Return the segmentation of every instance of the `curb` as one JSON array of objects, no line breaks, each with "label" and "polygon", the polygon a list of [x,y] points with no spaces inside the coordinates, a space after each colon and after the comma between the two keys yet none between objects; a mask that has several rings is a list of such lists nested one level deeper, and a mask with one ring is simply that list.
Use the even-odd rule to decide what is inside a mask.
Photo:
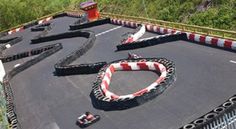
[{"label": "curb", "polygon": [[[174,29],[169,29],[161,27],[154,25],[146,24],[146,29],[147,31],[162,34],[171,34],[181,32],[181,33],[185,33],[187,36],[187,40],[193,42],[195,42],[199,44],[207,44],[213,46],[219,47],[220,48],[229,49],[235,51],[236,51],[236,41],[214,37],[203,35],[198,34],[194,33],[184,32],[178,31]],[[111,19],[111,23],[117,25],[122,25],[124,26],[133,28],[137,26],[137,23],[136,23],[129,21],[122,20],[116,19]]]}]

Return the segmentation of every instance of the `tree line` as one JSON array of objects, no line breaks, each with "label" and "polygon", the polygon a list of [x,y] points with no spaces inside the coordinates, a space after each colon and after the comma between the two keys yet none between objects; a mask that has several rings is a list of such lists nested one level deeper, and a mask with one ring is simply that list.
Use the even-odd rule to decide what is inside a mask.
[{"label": "tree line", "polygon": [[[185,23],[195,25],[205,26],[222,29],[236,30],[236,0],[95,0],[95,1],[99,3],[99,8],[103,11],[112,13],[129,15],[146,17],[151,18],[168,21]],[[79,3],[86,0],[0,0],[0,30],[1,30],[21,24],[35,19],[42,16],[61,10],[66,8],[71,9],[78,8]],[[210,3],[207,7],[202,7],[206,1]],[[203,8],[203,10],[200,9]]]}]

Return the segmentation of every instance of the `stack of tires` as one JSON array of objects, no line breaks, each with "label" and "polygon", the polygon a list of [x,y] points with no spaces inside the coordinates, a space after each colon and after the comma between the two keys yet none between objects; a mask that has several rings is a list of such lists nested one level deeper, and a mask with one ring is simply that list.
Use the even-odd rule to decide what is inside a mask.
[{"label": "stack of tires", "polygon": [[220,119],[223,115],[228,113],[232,111],[233,110],[235,110],[236,102],[236,95],[233,96],[225,102],[211,111],[197,119],[188,124],[187,124],[180,128],[181,129],[201,129],[208,125],[209,124],[213,122],[216,123],[212,125],[214,125],[214,128],[213,126],[209,129],[215,128],[216,125],[217,126],[222,124],[224,123],[222,120],[223,123],[214,122],[215,120]]},{"label": "stack of tires", "polygon": [[159,44],[173,41],[182,40],[186,38],[186,34],[184,33],[177,33],[175,34],[167,34],[154,37],[138,40],[134,42],[130,43],[122,44],[117,45],[116,48],[117,46],[117,51],[125,50],[136,49],[146,47],[157,45]]},{"label": "stack of tires", "polygon": [[[94,83],[92,93],[93,91],[93,97],[95,98],[96,102],[95,101],[95,106],[104,110],[119,110],[137,106],[146,102],[154,98],[164,92],[175,80],[176,79],[175,66],[173,62],[164,58],[140,58],[140,59],[118,60],[110,63],[106,65],[100,70]],[[105,79],[107,75],[111,76],[111,72],[112,73],[117,70],[118,70],[122,69],[118,67],[116,68],[111,68],[118,65],[126,65],[128,67],[127,68],[133,65],[134,64],[144,64],[144,66],[140,67],[140,70],[147,70],[145,67],[145,63],[147,64],[146,66],[151,67],[152,63],[160,64],[165,70],[166,74],[161,80],[162,74],[161,75],[158,80],[159,80],[158,83],[154,83],[149,86],[151,87],[147,87],[147,88],[130,95],[118,96],[108,91],[108,88],[104,88],[103,84]],[[109,92],[110,96],[106,96],[109,94],[104,92]],[[157,72],[164,72],[161,70]],[[105,87],[108,87],[109,83],[107,86],[107,83]],[[127,63],[123,64],[123,62]],[[130,66],[128,66],[129,64],[130,62]]]}]

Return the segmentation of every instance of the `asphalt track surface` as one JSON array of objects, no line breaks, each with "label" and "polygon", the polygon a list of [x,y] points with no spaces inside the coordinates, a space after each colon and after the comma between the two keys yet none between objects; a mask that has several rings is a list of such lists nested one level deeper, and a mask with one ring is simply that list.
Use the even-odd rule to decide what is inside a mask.
[{"label": "asphalt track surface", "polygon": [[[161,95],[151,101],[139,106],[125,110],[113,111],[107,111],[99,110],[93,107],[90,96],[93,82],[97,74],[65,76],[61,77],[54,76],[54,64],[81,45],[87,39],[79,37],[59,40],[32,45],[30,45],[30,40],[40,32],[32,32],[28,29],[7,37],[23,36],[23,41],[6,50],[4,54],[11,54],[54,43],[62,43],[63,49],[29,68],[17,75],[11,80],[11,84],[15,98],[16,110],[21,129],[77,129],[79,128],[75,123],[78,116],[86,111],[101,115],[101,120],[87,129],[144,129],[176,129],[192,121],[208,112],[222,103],[236,92],[235,84],[236,72],[236,64],[229,61],[236,60],[236,55],[235,53],[196,44],[184,41],[178,41],[161,44],[154,46],[129,51],[147,57],[164,57],[175,62],[176,67],[177,79],[173,85],[169,88]],[[104,61],[108,62],[120,59],[126,58],[128,51],[115,52],[116,46],[122,38],[121,35],[133,29],[121,27],[107,33],[97,36],[95,44],[85,55],[73,62],[73,64],[84,63],[90,63]],[[158,75],[152,72],[145,71],[133,72],[126,72],[122,71],[116,73],[112,76],[111,91],[120,94],[126,94],[131,93],[145,87],[156,79]],[[68,25],[77,20],[74,18],[64,17],[52,20],[54,25],[52,30],[48,35],[60,33],[68,31]],[[109,23],[94,27],[85,30],[92,30],[97,34],[118,27]],[[29,57],[4,64],[6,71],[11,70],[16,64],[20,64],[35,57]],[[146,33],[143,37],[148,37],[156,35],[152,33]]]}]

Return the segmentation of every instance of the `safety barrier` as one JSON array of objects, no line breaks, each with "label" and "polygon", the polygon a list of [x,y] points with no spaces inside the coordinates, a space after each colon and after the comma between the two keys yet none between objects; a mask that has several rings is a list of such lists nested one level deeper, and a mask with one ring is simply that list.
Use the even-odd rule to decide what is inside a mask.
[{"label": "safety barrier", "polygon": [[219,106],[208,113],[197,119],[188,124],[187,124],[180,128],[181,129],[235,129],[236,125],[236,95],[233,96],[225,102]]},{"label": "safety barrier", "polygon": [[140,25],[138,26],[140,27],[136,28],[136,32],[134,32],[133,34],[127,35],[129,36],[120,43],[124,44],[128,44],[136,41],[143,36],[146,31],[145,26],[146,25]]},{"label": "safety barrier", "polygon": [[[93,89],[91,96],[94,100],[93,103],[95,107],[105,110],[121,110],[137,106],[146,102],[154,98],[162,93],[166,89],[174,82],[176,78],[175,71],[175,67],[173,62],[168,60],[164,58],[138,58],[140,59],[135,59],[119,60],[112,62],[107,65],[104,66],[98,73],[96,81],[94,82]],[[156,81],[146,88],[143,89],[133,94],[120,96],[116,95],[108,90],[109,85],[112,73],[113,73],[118,70],[124,70],[128,71],[133,70],[156,70],[160,71],[161,75],[160,76]]]},{"label": "safety barrier", "polygon": [[8,41],[3,44],[5,45],[1,45],[0,48],[0,60],[2,57],[2,51],[6,49],[11,47],[13,45],[21,41],[22,41],[23,38],[21,37],[15,37],[11,38],[4,41]]},{"label": "safety barrier", "polygon": [[[200,44],[206,44],[212,46],[226,49],[234,51],[236,51],[236,41],[235,41],[224,39],[208,36],[202,35],[191,33],[178,31],[173,29],[169,29],[154,25],[148,24],[146,24],[146,30],[150,32],[153,32],[161,34],[176,33],[185,33],[187,35],[187,39],[186,40]],[[132,25],[132,21],[127,21],[116,19],[111,19],[111,22],[112,24],[121,25],[133,27]]]},{"label": "safety barrier", "polygon": [[[1,91],[1,95],[5,96],[4,97],[0,96],[0,98],[4,98],[6,100],[1,99],[1,103],[3,103],[2,108],[4,104],[6,110],[3,113],[6,113],[7,119],[5,123],[5,125],[9,125],[9,128],[16,129],[17,129],[18,125],[18,122],[17,117],[15,111],[15,106],[13,101],[14,101],[12,90],[9,82],[14,76],[24,70],[40,61],[50,55],[56,52],[62,48],[61,44],[52,44],[54,45],[49,45],[27,51],[26,52],[18,53],[14,55],[1,55],[0,59],[0,77],[1,81],[3,85],[1,85],[3,89]],[[16,67],[12,70],[7,73],[5,73],[2,63],[11,61],[27,57],[34,55],[37,55],[40,54],[39,56],[20,65]],[[12,37],[14,38],[6,39],[5,40],[5,45],[1,47],[1,52],[6,49],[19,42],[22,41],[22,37]],[[3,115],[2,117],[4,118],[4,114]]]},{"label": "safety barrier", "polygon": [[176,30],[178,30],[186,32],[195,33],[212,36],[215,37],[215,36],[219,38],[224,38],[234,40],[236,40],[236,32],[234,31],[224,30],[211,28],[207,27],[203,27],[194,25],[189,25],[181,23],[177,23],[165,21],[153,19],[148,18],[131,16],[115,14],[108,13],[102,12],[101,15],[103,17],[108,17],[112,19],[121,19],[125,21],[132,21],[140,24],[144,23],[149,24],[154,24],[161,27],[166,28],[170,28]]},{"label": "safety barrier", "polygon": [[34,31],[32,32],[37,31],[44,31],[45,29],[49,29],[47,30],[51,29],[51,25],[50,27],[51,23],[47,22],[45,23],[43,23],[36,26],[30,29],[32,30],[30,31]]},{"label": "safety barrier", "polygon": [[66,16],[71,17],[78,18],[82,15],[81,14],[75,13],[65,12],[67,11],[64,10],[60,11],[47,15],[37,19],[23,24],[6,30],[0,32],[0,37],[1,37],[12,34],[17,32],[22,31],[25,29],[26,29],[35,25],[46,23],[53,19],[62,17]]},{"label": "safety barrier", "polygon": [[[130,16],[124,15],[114,14],[103,12],[101,12],[101,17],[108,17],[112,19],[122,19],[126,21],[132,21],[136,23],[141,23],[154,24],[164,28],[170,28],[173,30],[178,30],[191,33],[196,33],[208,36],[222,38],[234,40],[236,40],[236,32],[234,31],[225,30],[217,29],[206,27],[191,25],[180,23],[171,22],[153,19],[141,17]],[[49,17],[53,16],[53,18],[62,17],[68,14],[68,15],[71,14],[75,16],[74,14],[78,15],[83,13],[83,11],[77,10],[70,10],[66,9],[68,10],[63,10],[50,14],[24,24],[0,32],[0,37],[4,35],[4,32],[7,32],[11,30],[18,30],[23,26],[27,27],[28,29],[27,25],[31,26],[33,25],[29,25],[40,20],[45,19]]]},{"label": "safety barrier", "polygon": [[84,37],[88,38],[89,37],[89,33],[91,32],[84,32],[84,33],[80,31],[74,31],[70,32],[67,32],[53,35],[40,37],[36,38],[31,40],[31,44],[35,44],[45,42],[56,40],[67,38],[80,37]]},{"label": "safety barrier", "polygon": [[[17,129],[18,125],[17,115],[16,114],[15,110],[14,99],[12,91],[10,84],[10,80],[17,74],[23,71],[33,65],[37,63],[47,57],[62,49],[62,45],[59,43],[57,44],[55,44],[46,46],[29,51],[21,53],[15,55],[9,56],[7,57],[13,60],[30,56],[40,54],[40,55],[31,60],[28,61],[14,68],[5,75],[3,79],[3,87],[5,95],[6,101],[6,111],[9,124],[12,129]],[[4,61],[11,61],[5,58],[3,58],[7,60]],[[17,58],[14,58],[15,57]]]},{"label": "safety barrier", "polygon": [[16,39],[18,37],[11,37],[13,38],[0,39],[0,44],[4,44],[11,41],[12,40]]},{"label": "safety barrier", "polygon": [[69,64],[78,58],[79,58],[87,52],[94,44],[96,38],[94,33],[90,31],[74,31],[72,32],[68,32],[63,34],[59,34],[61,35],[57,37],[69,37],[76,36],[83,37],[87,38],[86,42],[83,43],[82,46],[77,49],[71,53],[54,65],[55,71],[56,71],[56,75],[61,76],[65,75],[80,74],[89,74],[98,72],[102,66],[103,67],[106,63],[107,62],[100,62],[88,64],[81,64],[75,65],[71,65]]},{"label": "safety barrier", "polygon": [[135,49],[151,46],[163,43],[174,41],[181,40],[185,40],[186,38],[186,34],[182,33],[177,33],[179,34],[167,34],[154,37],[146,39],[138,40],[138,41],[126,44],[120,44],[115,47],[117,47],[117,51],[126,50]]},{"label": "safety barrier", "polygon": [[100,25],[108,23],[110,23],[110,18],[105,18],[107,19],[102,19],[95,21],[90,22],[85,24],[76,25],[72,25],[68,26],[70,27],[70,30],[74,30],[86,28]]}]

